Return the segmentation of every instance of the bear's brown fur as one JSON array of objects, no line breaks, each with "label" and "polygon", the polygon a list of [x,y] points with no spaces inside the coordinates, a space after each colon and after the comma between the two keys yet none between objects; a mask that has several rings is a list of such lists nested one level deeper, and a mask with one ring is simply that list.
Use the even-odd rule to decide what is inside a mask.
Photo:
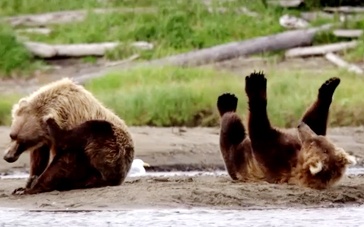
[{"label": "bear's brown fur", "polygon": [[[77,84],[68,78],[65,78],[49,84],[42,87],[30,95],[21,99],[18,103],[13,106],[12,113],[12,122],[10,135],[11,143],[4,157],[7,162],[15,162],[24,151],[30,150],[30,176],[25,188],[13,191],[19,194],[25,193],[42,192],[58,189],[60,187],[66,187],[70,189],[84,187],[94,187],[112,185],[118,185],[123,182],[131,166],[134,156],[134,144],[130,133],[124,121],[111,111],[105,107],[88,91],[82,86]],[[66,154],[58,154],[56,149],[53,146],[52,140],[45,126],[44,118],[53,118],[62,130],[70,130],[80,126],[84,122],[92,120],[104,120],[112,123],[114,143],[112,146],[106,145],[101,148],[99,143],[93,147],[91,142],[83,154],[89,162],[85,162],[85,158],[79,155],[80,151],[76,151],[74,156],[70,151]],[[61,169],[84,168],[83,171],[71,171],[78,176],[70,176],[70,172],[58,171],[52,171],[54,165]],[[79,178],[88,178],[84,180],[84,184],[79,185]],[[70,183],[68,186],[60,185],[62,181]],[[93,171],[89,172],[87,171],[91,165]],[[51,154],[52,162],[48,165]],[[32,181],[37,178],[36,183]],[[58,180],[48,180],[53,178]],[[80,175],[83,172],[84,176]],[[78,180],[71,180],[74,178]],[[33,189],[29,190],[31,186]]]},{"label": "bear's brown fur", "polygon": [[325,137],[329,110],[332,100],[333,93],[340,82],[340,78],[329,78],[319,89],[317,99],[305,113],[297,129],[293,130],[283,130],[272,127],[268,117],[267,108],[266,79],[263,73],[254,72],[247,76],[245,82],[245,89],[248,99],[249,112],[248,119],[248,134],[236,111],[238,99],[235,95],[227,93],[218,96],[217,107],[221,116],[220,129],[220,148],[225,164],[228,173],[232,179],[243,181],[266,181],[272,183],[292,183],[318,189],[323,189],[331,186],[340,180],[349,164],[355,164],[355,158],[346,153],[342,148],[337,147]]}]

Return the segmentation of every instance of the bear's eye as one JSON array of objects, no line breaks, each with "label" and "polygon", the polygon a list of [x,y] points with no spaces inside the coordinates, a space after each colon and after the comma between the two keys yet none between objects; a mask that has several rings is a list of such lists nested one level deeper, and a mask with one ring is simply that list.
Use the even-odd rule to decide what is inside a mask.
[{"label": "bear's eye", "polygon": [[17,139],[17,135],[15,134],[10,134],[10,138],[13,140],[16,140]]}]

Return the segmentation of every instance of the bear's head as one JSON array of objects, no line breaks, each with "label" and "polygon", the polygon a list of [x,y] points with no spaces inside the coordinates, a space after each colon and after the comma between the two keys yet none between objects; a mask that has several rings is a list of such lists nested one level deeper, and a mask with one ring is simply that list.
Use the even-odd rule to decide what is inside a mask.
[{"label": "bear's head", "polygon": [[36,149],[48,143],[46,134],[41,117],[39,117],[40,113],[36,113],[32,107],[28,102],[27,99],[23,98],[18,103],[13,106],[12,111],[12,122],[10,132],[10,137],[11,141],[9,146],[7,150],[5,151],[4,160],[10,163],[15,162],[24,151]]},{"label": "bear's head", "polygon": [[342,148],[338,147],[330,141],[326,136],[318,135],[314,132],[311,129],[307,124],[301,122],[298,127],[298,134],[300,139],[302,143],[300,154],[300,159],[302,163],[301,171],[307,173],[311,179],[316,179],[321,182],[329,184],[333,183],[341,178],[348,165],[355,165],[356,161],[355,157],[350,155]]}]

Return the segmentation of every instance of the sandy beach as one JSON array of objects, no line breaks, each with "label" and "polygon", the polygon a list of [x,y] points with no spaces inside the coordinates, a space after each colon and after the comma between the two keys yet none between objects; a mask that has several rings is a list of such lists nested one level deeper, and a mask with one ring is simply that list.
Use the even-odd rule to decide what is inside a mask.
[{"label": "sandy beach", "polygon": [[[323,191],[301,188],[291,185],[276,185],[265,183],[245,183],[233,182],[227,175],[211,176],[198,175],[194,176],[167,176],[161,177],[153,176],[128,178],[122,186],[62,192],[55,191],[36,195],[15,196],[10,194],[15,188],[24,186],[26,179],[0,179],[0,203],[1,207],[15,208],[61,210],[70,209],[84,210],[115,209],[158,207],[189,208],[187,207],[229,208],[244,209],[278,207],[338,207],[346,205],[362,204],[364,200],[364,174],[346,176],[336,187]],[[224,165],[218,147],[218,128],[167,128],[131,127],[136,146],[136,156],[153,165],[148,171],[187,171],[192,170],[207,171],[224,170]],[[329,138],[358,158],[358,167],[363,167],[364,149],[364,127],[348,128],[331,128],[328,132]],[[0,160],[0,174],[5,175],[28,171],[29,159],[28,154],[23,154],[17,162],[10,164]],[[9,129],[5,127],[0,127],[0,148],[4,150],[9,141],[8,136]]]}]

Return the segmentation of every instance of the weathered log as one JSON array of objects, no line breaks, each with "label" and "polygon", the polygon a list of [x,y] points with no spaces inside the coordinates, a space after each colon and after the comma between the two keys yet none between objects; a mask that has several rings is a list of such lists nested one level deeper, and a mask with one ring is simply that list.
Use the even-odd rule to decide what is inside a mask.
[{"label": "weathered log", "polygon": [[21,33],[35,33],[39,34],[48,35],[51,33],[51,29],[47,28],[26,28],[22,29],[17,29],[16,32]]},{"label": "weathered log", "polygon": [[339,7],[326,7],[322,10],[324,11],[332,13],[338,13],[351,14],[360,13],[364,13],[364,7],[356,7],[346,6],[343,6]]},{"label": "weathered log", "polygon": [[128,13],[133,12],[138,13],[147,12],[157,12],[156,8],[146,8],[141,7],[137,8],[127,8],[105,9],[93,9],[89,11],[87,10],[77,10],[67,11],[53,12],[41,14],[27,15],[16,16],[3,18],[4,21],[15,27],[18,26],[24,26],[35,27],[46,26],[50,24],[56,24],[71,23],[84,20],[88,13],[89,12],[100,14],[111,13],[115,12],[120,13]]},{"label": "weathered log", "polygon": [[285,53],[285,57],[303,57],[308,56],[323,55],[327,53],[340,51],[356,47],[358,43],[357,41],[353,41],[349,42],[343,42],[332,44],[316,46],[306,47],[300,47],[291,49],[286,51]]},{"label": "weathered log", "polygon": [[359,29],[338,29],[333,31],[333,34],[338,37],[353,38],[357,38],[361,36],[362,34],[363,36],[363,30]]},{"label": "weathered log", "polygon": [[301,0],[268,0],[267,2],[268,4],[277,5],[284,7],[297,7],[303,3],[305,1]]},{"label": "weathered log", "polygon": [[341,68],[346,68],[348,71],[353,72],[357,74],[363,74],[364,71],[359,66],[352,64],[349,63],[344,60],[337,55],[334,55],[336,54],[330,52],[330,53],[325,54],[325,58],[332,63]]},{"label": "weathered log", "polygon": [[119,70],[128,69],[131,67],[156,65],[159,66],[169,65],[180,66],[197,66],[206,64],[235,58],[260,53],[272,51],[283,50],[299,46],[311,45],[314,37],[317,32],[331,28],[331,25],[326,25],[321,27],[301,30],[288,31],[273,35],[246,40],[238,42],[234,42],[194,51],[167,57],[146,62],[137,64],[132,64],[127,67],[123,66],[120,67],[116,66],[93,73],[84,75],[78,75],[76,79],[78,82],[83,83],[90,79],[100,77],[112,70]]},{"label": "weathered log", "polygon": [[[88,44],[79,44],[57,45],[52,45],[43,43],[33,42],[24,42],[25,47],[31,52],[34,56],[42,58],[68,57],[96,56],[101,56],[105,55],[106,51],[108,51],[116,48],[121,44],[117,42],[96,43]],[[131,44],[134,47],[142,49],[148,49],[153,48],[152,44],[144,42],[136,42]]]}]

